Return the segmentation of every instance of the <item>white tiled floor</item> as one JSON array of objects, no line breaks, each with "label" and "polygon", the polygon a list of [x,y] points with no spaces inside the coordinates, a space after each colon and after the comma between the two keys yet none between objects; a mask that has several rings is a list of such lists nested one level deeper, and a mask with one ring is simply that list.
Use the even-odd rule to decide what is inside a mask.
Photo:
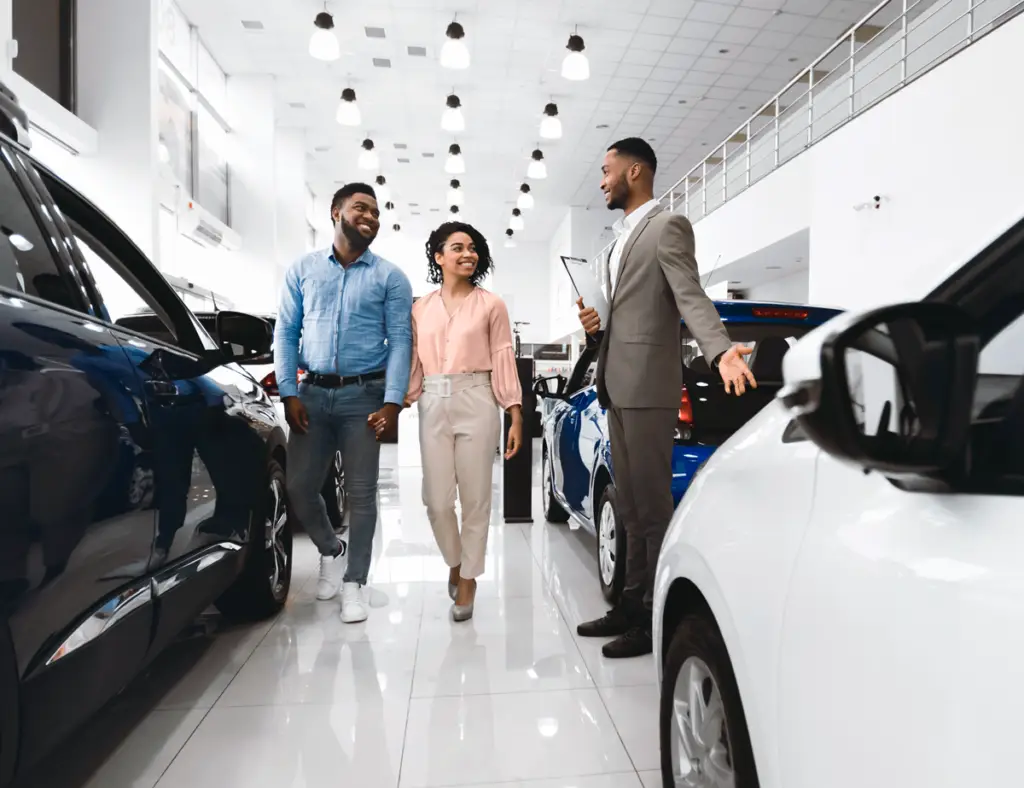
[{"label": "white tiled floor", "polygon": [[414,439],[386,448],[382,457],[382,515],[371,582],[390,598],[361,625],[342,625],[336,604],[315,601],[316,554],[304,536],[296,542],[293,590],[285,611],[274,621],[196,638],[174,646],[74,740],[36,784],[97,788],[336,788],[438,788],[449,786],[504,788],[652,788],[658,785],[657,695],[652,658],[609,663],[600,656],[600,644],[576,639],[575,624],[606,611],[597,583],[592,537],[543,522],[535,484],[532,526],[503,525],[498,485],[486,574],[480,581],[474,619],[461,625],[450,622],[445,567],[437,550],[420,499],[419,457]]}]

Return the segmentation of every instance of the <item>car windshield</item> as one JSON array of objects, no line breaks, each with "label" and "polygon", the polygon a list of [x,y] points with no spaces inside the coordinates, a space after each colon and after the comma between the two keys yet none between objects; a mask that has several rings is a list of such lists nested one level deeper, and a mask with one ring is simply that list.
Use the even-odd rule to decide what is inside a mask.
[{"label": "car windshield", "polygon": [[782,360],[788,349],[816,326],[807,324],[791,325],[775,323],[740,323],[731,320],[726,326],[732,341],[753,348],[753,353],[747,360],[758,383],[758,388],[738,397],[726,394],[720,375],[712,370],[689,331],[684,326],[681,352],[686,403],[681,403],[681,422],[677,437],[684,443],[719,445],[744,425],[775,397],[782,385]]}]

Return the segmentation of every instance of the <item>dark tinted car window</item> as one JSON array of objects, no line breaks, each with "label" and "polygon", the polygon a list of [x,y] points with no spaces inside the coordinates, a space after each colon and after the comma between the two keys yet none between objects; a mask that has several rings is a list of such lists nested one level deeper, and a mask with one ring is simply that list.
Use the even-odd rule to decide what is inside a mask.
[{"label": "dark tinted car window", "polygon": [[67,277],[63,275],[54,258],[49,245],[8,167],[0,163],[0,263],[0,285],[12,290],[39,297],[56,304],[71,308],[80,308],[80,304],[74,293]]}]

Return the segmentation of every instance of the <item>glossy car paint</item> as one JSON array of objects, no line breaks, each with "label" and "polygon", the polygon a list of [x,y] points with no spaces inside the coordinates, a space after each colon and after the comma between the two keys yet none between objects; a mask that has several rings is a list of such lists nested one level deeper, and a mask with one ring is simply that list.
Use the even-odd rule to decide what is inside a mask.
[{"label": "glossy car paint", "polygon": [[[570,514],[572,522],[596,534],[596,509],[604,485],[614,478],[611,460],[610,442],[605,409],[597,402],[596,386],[592,383],[562,400],[552,400],[543,427],[544,444],[552,460],[553,494],[556,501]],[[832,309],[795,305],[729,301],[717,301],[716,306],[725,326],[769,325],[806,327],[821,325],[840,313]],[[716,450],[717,445],[683,445],[677,443],[673,450],[672,465],[672,491],[674,502],[677,506],[700,468]],[[808,312],[806,319],[795,321],[789,318],[757,317],[752,310],[772,308],[797,309]],[[579,367],[595,358],[596,352],[591,348],[576,367],[570,381],[578,380]]]},{"label": "glossy car paint", "polygon": [[[284,434],[269,398],[254,378],[235,363],[201,371],[199,355],[216,347],[155,269],[126,237],[82,197],[47,172],[40,178],[30,157],[2,143],[6,167],[13,169],[61,270],[82,289],[65,293],[79,309],[0,288],[0,512],[0,741],[0,783],[9,778],[15,761],[23,768],[39,758],[108,700],[193,619],[236,581],[247,555],[253,511],[265,493],[268,458],[284,459]],[[102,318],[104,303],[69,223],[85,225],[152,295],[172,311],[179,342],[172,344],[121,328]]]}]

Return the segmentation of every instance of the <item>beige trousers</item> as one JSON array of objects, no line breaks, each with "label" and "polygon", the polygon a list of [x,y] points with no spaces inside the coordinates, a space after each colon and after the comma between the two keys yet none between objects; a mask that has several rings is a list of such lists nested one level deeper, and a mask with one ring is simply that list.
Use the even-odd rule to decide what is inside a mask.
[{"label": "beige trousers", "polygon": [[[460,575],[466,579],[473,579],[483,574],[492,502],[492,474],[501,428],[497,404],[492,392],[489,373],[431,376],[426,378],[419,402],[419,430],[423,470],[423,500],[439,548],[449,568],[461,566]],[[455,509],[456,495],[461,504],[462,521],[461,534]]]}]

